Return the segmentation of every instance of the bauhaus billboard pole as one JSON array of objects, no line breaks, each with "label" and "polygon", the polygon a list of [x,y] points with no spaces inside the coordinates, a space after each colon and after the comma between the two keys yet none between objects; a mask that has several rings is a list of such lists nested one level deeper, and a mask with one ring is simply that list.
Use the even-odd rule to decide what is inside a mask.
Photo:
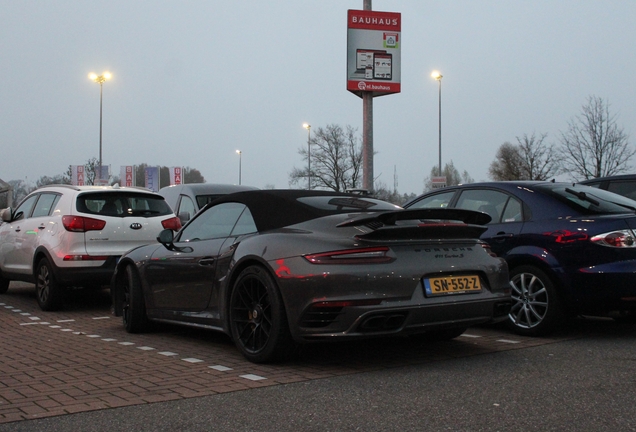
[{"label": "bauhaus billboard pole", "polygon": [[363,99],[363,188],[372,191],[374,178],[373,171],[373,97],[400,92],[400,77],[401,73],[400,50],[401,13],[372,11],[371,0],[363,0],[363,10],[348,10],[347,76],[347,89]]}]

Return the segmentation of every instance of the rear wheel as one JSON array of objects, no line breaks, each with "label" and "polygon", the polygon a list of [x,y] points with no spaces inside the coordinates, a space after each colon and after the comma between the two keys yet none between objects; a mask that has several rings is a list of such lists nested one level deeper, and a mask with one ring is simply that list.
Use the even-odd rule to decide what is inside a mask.
[{"label": "rear wheel", "polygon": [[9,287],[10,281],[11,280],[4,278],[0,273],[0,294],[2,294],[6,293]]},{"label": "rear wheel", "polygon": [[512,298],[513,302],[508,321],[509,327],[518,334],[530,336],[539,336],[547,334],[553,331],[558,323],[564,318],[560,300],[557,294],[554,284],[547,274],[537,267],[525,265],[514,268],[510,273],[510,283],[512,290]]},{"label": "rear wheel", "polygon": [[122,282],[123,298],[122,318],[124,326],[127,332],[132,333],[140,333],[148,330],[149,326],[149,321],[147,317],[143,293],[139,277],[133,266],[128,265]]},{"label": "rear wheel", "polygon": [[63,293],[63,289],[62,288],[55,279],[51,264],[47,258],[42,258],[38,263],[36,267],[36,282],[35,286],[36,290],[36,298],[40,308],[44,311],[53,311],[58,310],[62,307]]},{"label": "rear wheel", "polygon": [[233,287],[230,297],[230,307],[229,312],[231,335],[237,347],[248,360],[255,362],[270,362],[284,359],[290,355],[294,345],[290,334],[285,310],[282,299],[275,282],[266,270],[259,266],[251,266],[242,271]]}]

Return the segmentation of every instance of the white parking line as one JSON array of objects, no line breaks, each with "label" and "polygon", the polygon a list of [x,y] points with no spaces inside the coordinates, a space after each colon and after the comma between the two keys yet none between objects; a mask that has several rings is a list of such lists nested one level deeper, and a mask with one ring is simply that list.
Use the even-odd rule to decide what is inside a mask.
[{"label": "white parking line", "polygon": [[95,317],[91,318],[94,320],[98,320],[109,319],[112,317],[108,316],[103,316],[99,317]]},{"label": "white parking line", "polygon": [[76,320],[72,319],[67,319],[63,320],[57,320],[58,324],[59,323],[74,322]]},{"label": "white parking line", "polygon": [[505,339],[499,339],[498,342],[514,344],[520,343],[520,341],[509,340]]},{"label": "white parking line", "polygon": [[182,360],[191,363],[199,363],[204,361],[199,359],[193,358],[184,358],[180,360]]},{"label": "white parking line", "polygon": [[110,338],[103,338],[105,339],[101,339],[102,341],[109,342],[115,341],[118,339]]},{"label": "white parking line", "polygon": [[101,336],[99,335],[93,334],[91,335],[87,335],[87,337],[92,338],[101,338]]},{"label": "white parking line", "polygon": [[155,350],[155,348],[147,346],[139,346],[141,347],[136,347],[141,350],[148,351]]},{"label": "white parking line", "polygon": [[161,351],[163,352],[158,352],[158,354],[166,356],[177,356],[178,354],[173,352],[165,351]]},{"label": "white parking line", "polygon": [[219,371],[223,372],[232,370],[234,369],[224,366],[220,365],[216,365],[214,366],[209,366],[209,368],[214,369],[218,371]]},{"label": "white parking line", "polygon": [[478,338],[483,337],[478,335],[468,334],[465,333],[460,335],[461,337],[474,338]]},{"label": "white parking line", "polygon": [[119,342],[120,345],[128,346],[132,345],[136,345],[132,342]]},{"label": "white parking line", "polygon": [[247,374],[245,375],[240,375],[241,378],[243,378],[254,381],[263,380],[267,379],[264,377],[252,374]]}]

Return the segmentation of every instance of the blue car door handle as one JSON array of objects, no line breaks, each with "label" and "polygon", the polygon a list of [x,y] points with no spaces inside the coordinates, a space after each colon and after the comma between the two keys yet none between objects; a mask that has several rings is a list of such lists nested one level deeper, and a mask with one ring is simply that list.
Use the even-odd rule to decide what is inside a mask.
[{"label": "blue car door handle", "polygon": [[213,265],[215,261],[215,258],[209,257],[205,257],[199,260],[199,265]]},{"label": "blue car door handle", "polygon": [[500,232],[491,238],[494,240],[502,241],[509,238],[511,238],[515,235],[512,233]]}]

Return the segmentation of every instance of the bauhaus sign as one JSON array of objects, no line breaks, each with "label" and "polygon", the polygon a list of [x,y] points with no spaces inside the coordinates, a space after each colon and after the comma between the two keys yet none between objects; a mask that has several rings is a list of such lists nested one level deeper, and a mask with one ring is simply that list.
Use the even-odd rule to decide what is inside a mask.
[{"label": "bauhaus sign", "polygon": [[348,10],[347,68],[347,89],[361,97],[363,92],[372,92],[376,96],[401,92],[401,63],[400,47],[401,43],[401,14],[399,13],[364,10]]}]

